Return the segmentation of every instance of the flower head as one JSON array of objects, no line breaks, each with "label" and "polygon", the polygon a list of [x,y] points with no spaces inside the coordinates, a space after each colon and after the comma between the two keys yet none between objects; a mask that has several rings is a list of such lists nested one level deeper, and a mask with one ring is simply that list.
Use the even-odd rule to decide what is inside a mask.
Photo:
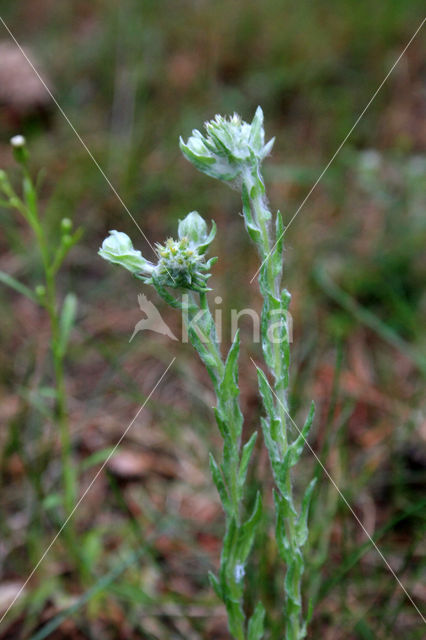
[{"label": "flower head", "polygon": [[170,238],[163,244],[157,244],[156,249],[158,257],[158,263],[154,264],[144,259],[140,251],[134,249],[131,240],[126,234],[116,231],[111,231],[109,237],[105,239],[99,252],[100,256],[113,263],[120,264],[146,283],[156,286],[189,289],[201,292],[207,291],[207,280],[210,276],[208,270],[216,259],[212,258],[206,262],[204,254],[214,238],[216,230],[215,223],[208,234],[207,225],[201,216],[196,212],[191,212],[178,224],[178,240]]},{"label": "flower head", "polygon": [[193,131],[191,136],[186,143],[180,138],[180,148],[185,157],[201,171],[212,177],[228,182],[233,182],[238,179],[244,167],[252,167],[261,163],[273,146],[274,138],[264,145],[263,111],[259,106],[250,125],[235,114],[229,118],[218,115],[209,122],[205,123],[206,136],[197,130]]},{"label": "flower head", "polygon": [[207,291],[206,282],[209,276],[207,272],[212,263],[212,259],[205,263],[203,254],[199,252],[197,247],[192,244],[188,237],[184,236],[177,240],[169,238],[164,245],[157,244],[158,253],[160,257],[157,265],[153,273],[152,280],[155,284],[156,281],[163,286],[169,286],[175,288],[181,288],[192,289],[198,291]]}]

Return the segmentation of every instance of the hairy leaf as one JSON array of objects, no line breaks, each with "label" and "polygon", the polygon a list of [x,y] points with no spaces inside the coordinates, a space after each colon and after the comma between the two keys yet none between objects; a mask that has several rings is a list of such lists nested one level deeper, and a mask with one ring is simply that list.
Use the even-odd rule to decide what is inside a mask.
[{"label": "hairy leaf", "polygon": [[214,457],[210,452],[209,459],[210,467],[214,483],[217,489],[223,506],[226,512],[231,512],[231,507],[228,494],[223,478],[222,473],[217,463],[214,458]]},{"label": "hairy leaf", "polygon": [[299,460],[308,437],[310,430],[312,426],[315,412],[315,406],[312,401],[308,416],[303,427],[298,436],[291,446],[292,454],[291,466],[295,465]]},{"label": "hairy leaf", "polygon": [[296,529],[296,537],[299,548],[305,544],[308,537],[308,524],[307,524],[309,512],[310,505],[313,493],[316,483],[317,479],[313,478],[309,484],[306,490],[303,498],[302,503],[300,514],[297,522]]},{"label": "hairy leaf", "polygon": [[260,493],[258,492],[256,496],[255,504],[251,516],[241,527],[238,542],[238,549],[237,551],[238,561],[244,566],[250,551],[254,538],[256,528],[260,520],[262,512],[262,502]]},{"label": "hairy leaf", "polygon": [[257,437],[257,432],[254,432],[247,443],[244,445],[241,458],[238,477],[238,481],[240,493],[242,493],[246,479],[247,472],[249,464],[253,450]]},{"label": "hairy leaf", "polygon": [[247,640],[260,640],[263,638],[264,630],[264,622],[265,610],[262,603],[258,602],[256,606],[255,610],[249,621],[248,627],[248,631]]}]

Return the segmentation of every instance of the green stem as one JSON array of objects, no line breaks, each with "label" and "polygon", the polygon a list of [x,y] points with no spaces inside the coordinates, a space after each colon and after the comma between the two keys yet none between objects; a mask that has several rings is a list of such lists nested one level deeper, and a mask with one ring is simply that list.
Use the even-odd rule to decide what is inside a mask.
[{"label": "green stem", "polygon": [[37,205],[37,195],[35,187],[27,167],[23,164],[25,204],[27,213],[26,217],[34,232],[40,252],[43,266],[46,293],[45,298],[45,307],[48,313],[51,327],[51,346],[56,392],[56,416],[61,442],[62,475],[65,515],[69,517],[74,506],[76,497],[76,478],[72,462],[72,451],[67,408],[64,369],[64,355],[60,347],[60,338],[59,315],[57,307],[56,279],[51,263],[47,239],[41,223]]},{"label": "green stem", "polygon": [[[275,248],[275,239],[271,232],[271,215],[265,195],[264,183],[258,167],[252,169],[246,168],[242,173],[243,186],[249,198],[252,218],[260,233],[257,244],[262,262],[261,273],[259,278],[261,291],[264,298],[263,313],[266,319],[267,332],[277,322],[271,312],[271,299],[277,305],[281,305],[282,262],[278,270],[271,254]],[[294,568],[287,567],[288,574],[292,572],[292,577],[286,583],[287,600],[286,605],[286,625],[287,629],[286,640],[298,640],[303,637],[303,624],[301,606],[301,582],[303,570],[296,560],[301,552],[296,535],[296,528],[298,515],[294,507],[291,473],[291,467],[287,466],[284,481],[281,477],[281,486],[285,485],[281,492],[281,498],[290,506],[286,510],[285,522],[287,543],[290,549],[291,556],[294,560]],[[283,345],[268,333],[272,351],[272,359],[267,356],[264,338],[263,343],[264,354],[274,379],[275,408],[280,427],[276,437],[279,444],[279,455],[282,462],[289,446],[289,440],[287,430],[287,422],[288,404],[287,400],[288,384],[288,366],[284,354]],[[289,349],[288,330],[285,348]],[[277,483],[276,471],[274,476]]]},{"label": "green stem", "polygon": [[[36,189],[28,168],[26,153],[17,154],[17,159],[22,171],[22,197],[19,197],[4,174],[0,176],[0,189],[8,199],[8,205],[18,211],[26,221],[34,233],[37,248],[40,255],[45,287],[41,287],[42,293],[29,296],[38,301],[47,312],[50,323],[50,346],[52,357],[55,394],[55,425],[59,430],[62,464],[61,463],[63,513],[55,515],[59,529],[66,518],[67,523],[63,535],[69,554],[75,562],[83,581],[88,579],[89,573],[85,565],[83,555],[76,539],[74,523],[70,518],[75,504],[77,492],[77,479],[72,460],[72,451],[66,397],[64,366],[65,350],[61,341],[61,316],[57,298],[56,273],[61,263],[51,255],[48,239],[39,214]],[[41,523],[41,507],[44,496],[40,477],[36,472],[31,474],[31,479],[38,501],[37,520]],[[65,245],[61,244],[55,256]],[[74,234],[73,241],[78,237]],[[63,251],[61,257],[66,256]]]},{"label": "green stem", "polygon": [[[218,416],[218,421],[222,418],[226,419],[229,438],[224,438],[224,457],[228,463],[220,465],[226,485],[229,502],[224,506],[226,523],[226,530],[225,539],[232,539],[229,553],[222,553],[221,566],[222,591],[229,591],[223,594],[228,615],[229,627],[231,632],[236,640],[245,640],[245,616],[243,610],[243,591],[239,581],[235,577],[238,571],[237,565],[238,543],[240,528],[242,501],[243,496],[238,487],[238,479],[240,464],[241,432],[241,422],[238,397],[234,397],[234,407],[227,407],[226,416]],[[225,365],[222,359],[215,329],[213,318],[210,311],[206,294],[200,293],[200,306],[193,304],[193,310],[189,317],[190,324],[196,331],[202,343],[190,332],[190,340],[204,362],[209,356],[212,363],[210,373],[214,384],[219,414],[221,411],[221,405],[228,404],[229,400],[222,397],[224,392],[222,384],[225,373]],[[200,319],[200,311],[204,313]]]},{"label": "green stem", "polygon": [[61,443],[62,471],[65,511],[67,516],[71,513],[75,504],[76,496],[76,477],[72,461],[72,445],[69,426],[65,384],[64,365],[64,358],[60,347],[59,318],[56,307],[56,284],[53,277],[46,274],[46,297],[49,316],[51,325],[53,366],[54,370],[56,391],[56,415],[59,428]]}]

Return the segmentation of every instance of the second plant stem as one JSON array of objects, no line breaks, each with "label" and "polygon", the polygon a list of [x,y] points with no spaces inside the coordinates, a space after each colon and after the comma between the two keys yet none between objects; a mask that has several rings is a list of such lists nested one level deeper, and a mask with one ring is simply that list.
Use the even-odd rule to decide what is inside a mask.
[{"label": "second plant stem", "polygon": [[46,235],[41,223],[38,210],[36,189],[25,163],[22,165],[23,175],[23,188],[25,199],[25,211],[22,211],[34,231],[41,256],[43,268],[45,285],[45,293],[42,300],[48,314],[51,328],[51,346],[55,384],[56,419],[59,429],[61,446],[63,497],[64,509],[66,518],[70,515],[74,506],[76,497],[76,476],[72,462],[72,452],[67,407],[64,370],[64,354],[61,347],[60,332],[60,318],[58,308],[56,285],[56,271],[53,260],[51,258]]},{"label": "second plant stem", "polygon": [[255,433],[241,449],[241,441],[243,418],[239,404],[238,371],[239,337],[236,335],[225,362],[222,358],[213,318],[210,311],[206,294],[200,293],[198,299],[192,291],[185,306],[172,297],[161,287],[156,284],[157,291],[168,303],[175,307],[181,307],[184,313],[184,321],[190,342],[197,351],[207,370],[212,381],[217,401],[215,411],[216,419],[223,441],[223,459],[219,464],[210,453],[210,468],[225,514],[225,533],[218,577],[210,574],[211,583],[218,597],[224,602],[227,612],[229,629],[235,640],[245,640],[253,625],[263,619],[263,607],[259,603],[252,620],[247,623],[243,605],[245,565],[253,542],[255,530],[261,514],[261,501],[258,495],[251,516],[244,520],[246,474],[256,438]]},{"label": "second plant stem", "polygon": [[250,212],[245,211],[245,217],[250,216],[257,231],[255,238],[262,262],[259,279],[260,287],[264,302],[262,314],[263,334],[262,345],[265,359],[273,377],[272,400],[275,406],[275,415],[279,418],[273,437],[275,442],[274,453],[278,460],[271,460],[274,478],[279,489],[275,497],[277,512],[277,539],[279,535],[279,520],[283,518],[285,529],[285,540],[276,540],[287,565],[285,585],[286,599],[286,640],[298,640],[305,635],[302,615],[301,584],[303,569],[303,560],[297,532],[298,516],[294,503],[290,464],[284,464],[289,447],[289,440],[287,427],[288,405],[287,399],[289,368],[289,334],[287,318],[287,312],[290,296],[286,290],[281,291],[282,269],[282,240],[283,228],[280,213],[277,216],[275,236],[271,231],[271,214],[268,207],[263,180],[258,167],[245,169],[242,178],[243,204],[250,207]]}]

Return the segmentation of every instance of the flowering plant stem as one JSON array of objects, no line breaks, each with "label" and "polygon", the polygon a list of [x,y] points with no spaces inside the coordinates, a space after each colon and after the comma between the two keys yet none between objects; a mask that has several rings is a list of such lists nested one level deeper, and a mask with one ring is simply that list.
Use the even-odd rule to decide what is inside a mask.
[{"label": "flowering plant stem", "polygon": [[301,586],[304,562],[302,549],[307,537],[307,512],[315,480],[308,486],[303,502],[301,514],[297,512],[293,496],[291,469],[298,459],[313,418],[313,407],[301,436],[290,445],[288,429],[288,405],[287,396],[289,377],[289,359],[290,349],[287,316],[290,295],[285,289],[281,291],[283,264],[282,256],[283,248],[282,236],[284,231],[280,212],[277,213],[275,235],[271,230],[270,220],[271,216],[265,195],[265,186],[258,166],[251,169],[245,169],[242,174],[242,190],[243,208],[246,224],[253,224],[259,231],[256,242],[263,263],[260,270],[259,283],[264,302],[262,313],[262,346],[265,360],[273,377],[272,389],[263,372],[258,368],[259,386],[268,418],[262,421],[265,440],[269,452],[274,479],[278,490],[274,494],[276,510],[276,537],[280,555],[287,565],[285,584],[286,602],[286,640],[298,640],[306,636],[306,623],[302,610]]},{"label": "flowering plant stem", "polygon": [[272,378],[272,385],[263,371],[258,368],[258,381],[266,416],[261,422],[276,487],[274,494],[276,517],[276,540],[279,553],[286,566],[285,587],[285,608],[286,640],[299,640],[305,637],[310,611],[306,615],[302,609],[301,585],[304,566],[303,548],[308,536],[307,517],[315,480],[308,485],[300,509],[296,509],[293,493],[291,469],[299,460],[313,420],[313,405],[303,428],[295,438],[291,438],[288,426],[289,415],[287,397],[289,382],[290,344],[288,314],[290,295],[286,289],[281,289],[283,270],[283,242],[284,228],[281,216],[277,211],[274,232],[272,228],[272,216],[266,199],[264,182],[260,170],[262,162],[272,148],[273,140],[264,144],[263,111],[258,107],[252,122],[245,122],[236,114],[228,119],[219,115],[205,124],[206,136],[196,129],[186,143],[181,139],[180,146],[184,155],[196,168],[210,176],[222,180],[241,191],[246,230],[257,246],[262,262],[259,274],[259,283],[263,301],[261,328],[263,354]]},{"label": "flowering plant stem", "polygon": [[262,510],[260,493],[256,497],[251,515],[245,519],[245,496],[246,476],[257,433],[254,433],[245,445],[241,448],[241,439],[243,418],[239,404],[238,371],[239,337],[237,332],[225,362],[222,358],[213,319],[205,292],[198,293],[198,301],[195,293],[191,292],[183,302],[172,297],[159,283],[154,281],[154,285],[160,295],[168,304],[182,309],[184,322],[189,339],[205,366],[212,381],[217,401],[215,412],[216,419],[223,441],[223,458],[219,464],[210,452],[210,469],[225,513],[226,529],[221,557],[219,577],[210,572],[209,577],[216,594],[224,602],[227,612],[229,629],[235,640],[260,640],[263,635],[263,624],[264,610],[259,602],[251,619],[247,622],[243,606],[245,565],[253,543],[256,527],[260,519]]},{"label": "flowering plant stem", "polygon": [[[301,584],[304,567],[303,549],[308,536],[307,518],[315,480],[309,484],[298,512],[294,501],[291,469],[300,459],[313,419],[313,405],[304,426],[295,438],[289,435],[287,398],[289,379],[290,345],[288,318],[290,295],[286,289],[281,290],[283,271],[283,224],[280,212],[276,216],[274,233],[271,228],[272,215],[268,206],[260,168],[274,141],[264,142],[263,113],[259,106],[250,125],[235,114],[230,119],[219,116],[206,124],[206,136],[195,129],[186,143],[180,138],[180,148],[187,159],[198,169],[241,190],[246,229],[258,248],[262,262],[259,279],[260,289],[264,300],[261,323],[262,350],[272,378],[272,385],[263,371],[258,368],[258,381],[266,416],[261,422],[276,487],[274,493],[276,516],[275,535],[279,554],[287,567],[284,581],[286,640],[300,640],[305,637],[311,607],[306,614],[302,608]],[[238,370],[239,338],[237,334],[224,362],[221,355],[206,295],[208,271],[214,259],[205,262],[204,255],[214,236],[215,224],[208,235],[206,224],[197,212],[191,212],[178,226],[178,240],[168,239],[165,245],[158,245],[158,263],[154,264],[146,260],[124,233],[113,230],[103,243],[98,255],[111,262],[121,265],[147,284],[152,284],[167,303],[183,310],[189,338],[205,365],[213,383],[217,401],[215,412],[219,429],[223,439],[223,458],[219,465],[212,455],[209,464],[226,515],[226,529],[218,578],[210,575],[213,588],[226,606],[230,631],[236,640],[262,640],[263,634],[264,608],[259,602],[247,625],[243,605],[243,581],[246,563],[253,541],[257,523],[261,516],[261,502],[258,494],[251,516],[244,519],[244,491],[248,466],[256,438],[255,433],[241,450],[243,418],[239,404]],[[168,293],[170,288],[190,291],[185,304]]]},{"label": "flowering plant stem", "polygon": [[[253,434],[246,444],[241,446],[243,418],[239,403],[238,369],[239,337],[237,332],[226,359],[222,358],[214,322],[207,299],[207,279],[211,276],[207,272],[216,259],[205,260],[205,254],[215,235],[216,225],[208,232],[207,224],[197,212],[193,211],[180,221],[178,227],[178,240],[168,239],[164,245],[157,245],[158,255],[157,265],[148,261],[134,248],[130,239],[125,233],[113,230],[103,243],[98,255],[110,262],[121,265],[147,284],[153,285],[159,294],[169,305],[182,311],[185,330],[189,339],[205,366],[212,381],[216,397],[215,417],[223,440],[223,459],[218,463],[210,453],[210,469],[225,513],[226,529],[221,556],[219,575],[209,574],[211,583],[217,595],[225,603],[230,631],[235,640],[261,640],[263,633],[264,610],[261,602],[256,606],[253,614],[248,620],[244,608],[244,580],[246,563],[254,540],[255,531],[262,514],[261,498],[258,493],[251,513],[247,518],[245,498],[246,477],[257,434]],[[183,294],[179,299],[170,294],[170,289],[178,290]]]}]

